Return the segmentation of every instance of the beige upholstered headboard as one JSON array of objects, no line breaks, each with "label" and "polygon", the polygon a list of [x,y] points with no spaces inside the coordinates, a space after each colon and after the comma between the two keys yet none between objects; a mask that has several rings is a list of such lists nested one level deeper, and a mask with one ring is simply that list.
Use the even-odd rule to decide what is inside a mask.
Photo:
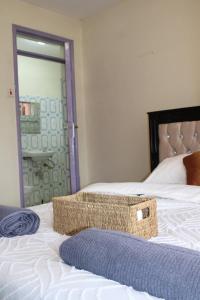
[{"label": "beige upholstered headboard", "polygon": [[149,117],[150,143],[151,167],[152,170],[157,166],[159,162],[166,158],[181,154],[194,152],[200,150],[200,105],[195,107],[192,107],[177,109],[153,112],[148,113]]},{"label": "beige upholstered headboard", "polygon": [[189,121],[187,122],[181,122],[165,124],[160,124],[159,127],[159,162],[166,158],[177,155],[187,153],[191,153],[200,150],[200,121]]}]

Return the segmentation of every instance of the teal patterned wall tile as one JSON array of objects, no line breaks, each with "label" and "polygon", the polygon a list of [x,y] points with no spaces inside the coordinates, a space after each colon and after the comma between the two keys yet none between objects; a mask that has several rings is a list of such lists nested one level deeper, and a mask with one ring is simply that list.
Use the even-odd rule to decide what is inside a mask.
[{"label": "teal patterned wall tile", "polygon": [[31,138],[31,143],[30,148],[33,149],[38,149],[39,148],[38,141],[38,136],[36,135],[32,135]]},{"label": "teal patterned wall tile", "polygon": [[57,183],[58,181],[58,170],[53,170],[53,181]]},{"label": "teal patterned wall tile", "polygon": [[41,129],[42,131],[47,130],[47,121],[45,117],[41,117]]},{"label": "teal patterned wall tile", "polygon": [[56,196],[60,196],[60,191],[61,191],[57,185],[53,190],[54,195]]},{"label": "teal patterned wall tile", "polygon": [[57,136],[54,134],[50,136],[50,142],[53,149],[55,150],[55,147],[56,149],[58,145],[57,144]]},{"label": "teal patterned wall tile", "polygon": [[33,201],[30,201],[31,205],[38,205],[42,203],[41,198],[42,200],[42,195],[40,190],[34,190],[33,195]]},{"label": "teal patterned wall tile", "polygon": [[[39,177],[37,175],[33,174],[31,178],[31,183],[33,183],[33,186],[37,187],[38,185],[39,187],[40,182]],[[35,171],[30,172],[32,173]]]},{"label": "teal patterned wall tile", "polygon": [[44,200],[43,198],[44,203],[50,202],[49,201],[50,196],[51,198],[52,191],[53,190],[44,188],[43,194],[44,198],[43,196]]},{"label": "teal patterned wall tile", "polygon": [[41,114],[42,112],[45,113],[47,112],[47,99],[42,98],[40,99],[41,107]]},{"label": "teal patterned wall tile", "polygon": [[56,131],[57,127],[57,122],[56,118],[52,117],[50,123],[51,129],[52,131]]},{"label": "teal patterned wall tile", "polygon": [[41,137],[41,143],[43,148],[47,148],[48,146],[48,139],[47,135],[42,134]]},{"label": "teal patterned wall tile", "polygon": [[[28,183],[28,172],[24,171],[23,176],[24,182]],[[28,185],[28,184],[27,183],[27,185]]]},{"label": "teal patterned wall tile", "polygon": [[50,184],[51,182],[51,177],[48,171],[44,171],[44,184]]},{"label": "teal patterned wall tile", "polygon": [[56,113],[57,109],[55,102],[56,101],[51,100],[50,103],[50,112],[52,113]]}]

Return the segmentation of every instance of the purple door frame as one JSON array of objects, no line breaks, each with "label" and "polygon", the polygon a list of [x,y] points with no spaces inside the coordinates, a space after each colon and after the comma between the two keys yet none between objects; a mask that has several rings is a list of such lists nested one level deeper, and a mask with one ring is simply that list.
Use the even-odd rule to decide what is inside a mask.
[{"label": "purple door frame", "polygon": [[21,134],[20,127],[19,97],[18,73],[17,52],[17,47],[16,38],[18,33],[22,33],[27,34],[38,37],[41,37],[47,40],[52,41],[63,44],[65,47],[65,59],[66,81],[67,108],[68,124],[68,134],[69,150],[70,166],[71,188],[71,193],[77,192],[80,188],[79,166],[78,155],[78,143],[76,126],[77,122],[76,115],[76,106],[75,85],[74,62],[74,45],[73,40],[68,39],[57,36],[28,28],[16,25],[12,25],[13,35],[13,43],[14,65],[15,92],[16,106],[17,137],[18,143],[18,153],[19,169],[20,197],[21,207],[25,207],[24,194],[24,183],[23,178],[22,159],[23,161],[22,152]]}]

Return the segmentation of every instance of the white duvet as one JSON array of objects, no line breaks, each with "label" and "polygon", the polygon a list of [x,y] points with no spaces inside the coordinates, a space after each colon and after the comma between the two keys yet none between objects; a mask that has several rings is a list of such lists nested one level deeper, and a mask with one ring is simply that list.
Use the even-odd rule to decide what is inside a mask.
[{"label": "white duvet", "polygon": [[[52,204],[45,204],[32,208],[40,215],[41,221],[41,225],[37,233],[33,235],[13,238],[9,239],[5,238],[0,238],[0,299],[3,300],[89,300],[151,300],[159,299],[144,293],[138,292],[131,288],[85,271],[78,270],[63,263],[59,256],[58,250],[60,245],[67,237],[54,232],[52,228]],[[200,251],[200,187],[180,185],[165,185],[138,183],[113,183],[108,184],[96,184],[88,186],[84,191],[116,193],[125,194],[141,194],[157,196],[158,212],[159,236],[151,239],[159,243],[168,243],[190,248],[195,249]]]}]

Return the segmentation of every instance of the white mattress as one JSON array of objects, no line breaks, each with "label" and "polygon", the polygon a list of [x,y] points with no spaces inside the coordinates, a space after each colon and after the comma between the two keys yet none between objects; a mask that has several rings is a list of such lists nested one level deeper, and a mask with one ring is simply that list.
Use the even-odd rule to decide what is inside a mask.
[{"label": "white mattress", "polygon": [[[9,239],[3,238],[0,239],[0,299],[3,300],[44,300],[131,300],[151,300],[159,299],[144,293],[138,292],[129,287],[120,285],[119,283],[108,280],[104,278],[85,271],[78,270],[63,263],[59,256],[59,246],[67,237],[54,232],[52,228],[52,204],[45,204],[32,208],[40,215],[41,221],[41,225],[38,232],[33,235],[13,238]],[[117,184],[98,184],[92,185],[87,188],[88,191],[95,191],[125,194],[144,193],[150,195],[158,195],[159,236],[152,240],[161,243],[168,243],[182,246],[194,249],[200,250],[200,188],[178,185],[157,185],[134,183],[119,183]]]}]

